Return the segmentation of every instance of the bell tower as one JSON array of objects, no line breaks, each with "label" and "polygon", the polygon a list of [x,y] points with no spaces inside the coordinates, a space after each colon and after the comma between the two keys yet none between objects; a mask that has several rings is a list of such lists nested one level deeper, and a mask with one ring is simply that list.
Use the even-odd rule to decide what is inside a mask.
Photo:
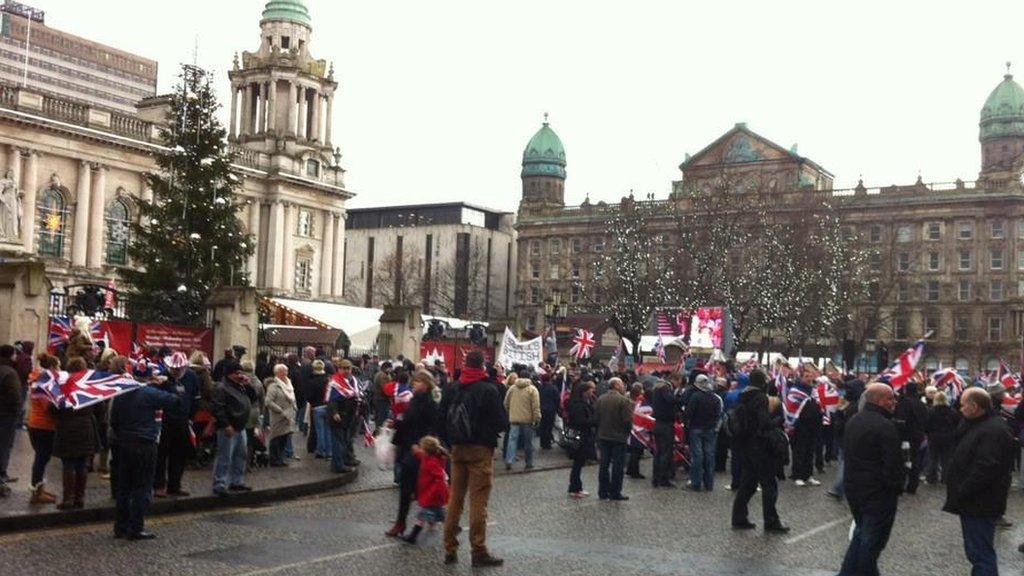
[{"label": "bell tower", "polygon": [[524,151],[522,161],[522,197],[521,208],[538,209],[564,206],[564,184],[566,177],[566,159],[564,147],[559,137],[550,127],[546,113],[542,126],[529,142]]},{"label": "bell tower", "polygon": [[272,172],[287,173],[343,187],[343,170],[340,166],[340,150],[332,147],[332,119],[334,96],[338,86],[333,77],[333,64],[312,58],[310,51],[312,21],[303,0],[269,0],[262,14],[260,44],[256,52],[242,52],[241,63],[236,53],[229,76],[232,89],[228,141],[243,148],[242,155]]}]

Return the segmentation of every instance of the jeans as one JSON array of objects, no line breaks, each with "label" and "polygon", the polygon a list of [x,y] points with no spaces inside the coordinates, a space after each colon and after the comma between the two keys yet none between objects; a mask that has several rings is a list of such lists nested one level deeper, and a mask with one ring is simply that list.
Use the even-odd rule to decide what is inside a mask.
[{"label": "jeans", "polygon": [[853,535],[843,561],[839,576],[875,576],[879,575],[878,559],[887,544],[894,521],[896,510],[895,506],[890,509],[879,513],[867,514],[851,507],[855,523],[855,527]]},{"label": "jeans", "polygon": [[972,566],[971,576],[998,576],[998,566],[996,553],[994,547],[995,518],[984,518],[960,516],[965,553]]},{"label": "jeans", "polygon": [[316,435],[316,453],[324,457],[331,457],[332,453],[332,430],[328,422],[329,417],[326,406],[316,406],[312,412],[312,417]]},{"label": "jeans", "polygon": [[691,486],[695,489],[702,489],[713,490],[716,457],[716,445],[718,433],[713,429],[693,429],[690,433],[691,462],[690,475]]},{"label": "jeans", "polygon": [[[940,479],[945,483],[947,476],[947,470],[954,446],[951,442],[940,442],[936,443],[931,441],[928,448],[929,456],[925,472],[926,478],[929,483],[934,483]],[[939,470],[941,466],[941,477],[939,475]]]},{"label": "jeans", "polygon": [[674,443],[674,426],[672,422],[662,421],[656,421],[653,432],[655,447],[652,478],[652,484],[656,486],[667,484],[670,480],[672,467],[672,459]]},{"label": "jeans", "polygon": [[14,439],[18,423],[18,416],[13,416],[0,418],[0,480],[8,478],[7,469],[13,447]]},{"label": "jeans", "polygon": [[581,492],[583,488],[581,476],[581,472],[586,460],[586,449],[582,446],[572,452],[572,458],[573,460],[570,475],[568,493],[574,493]]},{"label": "jeans", "polygon": [[218,429],[216,434],[217,442],[217,451],[214,466],[214,481],[213,486],[215,491],[220,491],[231,485],[239,485],[244,484],[244,478],[248,456],[246,436],[245,431],[236,431],[232,436],[228,436],[224,429]]},{"label": "jeans", "polygon": [[55,434],[53,430],[46,430],[29,428],[29,434],[30,442],[35,454],[34,455],[31,474],[31,486],[36,486],[44,481],[45,469],[50,459],[51,459]]},{"label": "jeans", "polygon": [[778,481],[775,474],[775,463],[769,460],[755,460],[748,454],[739,452],[741,459],[741,477],[735,496],[732,509],[732,525],[739,525],[748,522],[748,507],[749,501],[756,492],[759,484],[761,488],[763,521],[765,526],[779,526],[781,522],[776,507],[778,495]]},{"label": "jeans", "polygon": [[157,455],[157,445],[150,443],[133,443],[119,443],[117,460],[119,482],[116,498],[117,503],[115,525],[115,533],[125,535],[138,534],[144,530],[144,516],[151,498]]},{"label": "jeans", "polygon": [[621,496],[623,480],[626,443],[606,440],[599,440],[600,456],[598,475],[598,492],[600,498],[615,498]]},{"label": "jeans", "polygon": [[277,436],[271,439],[269,443],[269,460],[271,465],[280,466],[284,464],[284,459],[285,449],[288,441],[291,437],[291,433],[288,434]]},{"label": "jeans", "polygon": [[473,556],[487,555],[486,536],[487,508],[492,485],[493,471],[493,447],[478,445],[455,445],[451,452],[451,488],[448,513],[444,526],[444,548],[446,553],[455,553],[458,548],[457,531],[467,495],[469,499],[469,539]]},{"label": "jeans", "polygon": [[166,489],[173,494],[181,491],[181,481],[184,471],[187,458],[192,449],[187,426],[187,422],[170,422],[165,420],[157,448],[155,479],[152,486],[156,489]]},{"label": "jeans", "polygon": [[296,398],[296,424],[300,432],[304,434],[308,431],[308,425],[306,421],[306,408],[308,403],[306,399],[300,399]]},{"label": "jeans", "polygon": [[345,468],[347,456],[347,448],[349,441],[349,431],[347,426],[330,427],[330,433],[331,449],[330,453],[331,459],[331,467],[334,472],[340,472]]},{"label": "jeans", "polygon": [[522,436],[526,458],[525,466],[529,468],[533,467],[533,455],[534,449],[533,440],[534,430],[532,424],[528,423],[514,423],[510,425],[508,444],[505,455],[505,461],[507,465],[511,465],[515,460],[519,440]]},{"label": "jeans", "polygon": [[633,446],[628,446],[627,451],[627,457],[626,474],[632,477],[639,478],[641,474],[639,466],[644,450],[642,446],[637,447]]}]

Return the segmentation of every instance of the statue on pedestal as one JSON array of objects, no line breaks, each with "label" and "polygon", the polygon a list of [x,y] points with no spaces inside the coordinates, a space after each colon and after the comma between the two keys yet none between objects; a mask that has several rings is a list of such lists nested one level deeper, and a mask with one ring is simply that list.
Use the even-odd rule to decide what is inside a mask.
[{"label": "statue on pedestal", "polygon": [[0,181],[0,239],[15,239],[20,236],[21,226],[21,194],[13,177],[13,170],[8,170]]}]

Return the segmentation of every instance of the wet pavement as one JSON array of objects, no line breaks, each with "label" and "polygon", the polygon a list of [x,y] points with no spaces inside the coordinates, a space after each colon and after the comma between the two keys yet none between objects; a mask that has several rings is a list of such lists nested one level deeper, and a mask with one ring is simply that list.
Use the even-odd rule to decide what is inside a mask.
[{"label": "wet pavement", "polygon": [[[782,486],[779,507],[784,521],[794,529],[786,536],[765,535],[761,529],[736,533],[728,527],[732,493],[724,489],[727,477],[719,475],[719,488],[709,493],[651,489],[648,482],[627,479],[628,502],[602,502],[593,497],[578,501],[566,497],[568,470],[552,469],[526,474],[499,474],[495,480],[489,516],[488,539],[493,552],[507,559],[505,566],[486,573],[549,575],[697,574],[712,576],[816,576],[836,573],[848,539],[849,517],[845,506],[825,497],[823,488]],[[439,533],[425,533],[417,547],[397,542],[382,535],[394,513],[398,495],[387,487],[388,475],[382,472],[374,482],[364,474],[362,489],[258,507],[166,516],[152,520],[148,526],[160,536],[151,542],[131,543],[112,539],[110,525],[102,524],[0,536],[0,560],[23,573],[78,576],[84,569],[93,574],[145,574],[302,575],[353,573],[364,575],[470,574],[468,549],[464,548],[458,566],[442,566]],[[902,498],[892,538],[881,563],[883,574],[930,575],[961,575],[970,572],[962,552],[958,519],[940,511],[944,493],[940,486],[922,486],[916,496]],[[1024,523],[997,532],[997,546],[1003,574],[1020,574],[1024,568],[1024,557],[1015,548],[1024,538]],[[1016,488],[1010,498],[1008,517],[1024,522],[1024,493]],[[584,488],[596,492],[596,468],[584,469]],[[756,495],[751,512],[759,509]],[[558,454],[544,455],[562,462]]]}]

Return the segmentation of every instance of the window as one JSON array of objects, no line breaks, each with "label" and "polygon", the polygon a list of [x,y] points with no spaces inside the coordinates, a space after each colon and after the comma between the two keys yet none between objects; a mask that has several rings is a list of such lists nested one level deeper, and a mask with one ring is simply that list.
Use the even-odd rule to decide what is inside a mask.
[{"label": "window", "polygon": [[847,242],[850,242],[854,240],[855,236],[854,228],[851,226],[845,226],[841,228],[842,239]]},{"label": "window", "polygon": [[877,252],[872,252],[869,257],[869,262],[870,270],[874,272],[881,272],[881,255]]},{"label": "window", "polygon": [[893,335],[894,339],[899,340],[905,340],[907,337],[908,328],[907,325],[907,319],[903,317],[897,317],[894,321],[894,326]]},{"label": "window", "polygon": [[955,338],[960,341],[965,341],[969,339],[969,317],[962,315],[958,315],[954,317],[954,326]]},{"label": "window", "polygon": [[930,252],[928,255],[928,270],[934,272],[939,271],[940,267],[940,252]]},{"label": "window", "polygon": [[970,270],[972,266],[972,252],[968,250],[960,250],[958,254],[959,256],[959,260],[958,269],[962,271]]},{"label": "window", "polygon": [[281,48],[284,49],[289,49],[290,47],[290,36],[282,36],[281,39]]},{"label": "window", "polygon": [[1005,235],[1004,222],[1001,220],[995,220],[990,223],[990,239],[1004,239]]},{"label": "window", "polygon": [[304,209],[299,209],[298,214],[298,227],[297,232],[299,236],[306,237],[310,237],[312,232],[312,215],[311,211]]},{"label": "window", "polygon": [[461,223],[467,225],[475,226],[483,228],[486,227],[486,214],[479,210],[463,207],[461,211]]},{"label": "window", "polygon": [[309,159],[306,163],[306,176],[313,178],[319,178],[320,174],[320,161],[313,159]]},{"label": "window", "polygon": [[937,338],[939,330],[939,317],[936,315],[930,314],[923,317],[924,333],[933,332],[931,339]]},{"label": "window", "polygon": [[573,253],[578,253],[582,252],[582,240],[578,238],[574,238],[570,240],[570,251]]},{"label": "window", "polygon": [[127,206],[121,199],[116,199],[108,208],[106,216],[106,261],[108,265],[121,266],[128,264],[127,252],[130,228],[129,213]]},{"label": "window", "polygon": [[534,279],[540,279],[540,262],[531,262],[530,264],[531,278]]},{"label": "window", "polygon": [[972,283],[968,280],[960,280],[958,287],[958,300],[962,302],[967,302],[971,300],[972,294]]},{"label": "window", "polygon": [[903,243],[910,242],[913,236],[912,229],[912,225],[900,225],[897,229],[897,242]]},{"label": "window", "polygon": [[963,373],[969,372],[970,364],[969,359],[960,357],[955,359],[955,366],[958,372]]},{"label": "window", "polygon": [[594,241],[592,248],[595,253],[600,253],[604,252],[605,248],[605,238],[599,238]]},{"label": "window", "polygon": [[932,241],[941,240],[941,222],[929,222],[926,226],[926,239]]},{"label": "window", "polygon": [[939,281],[931,280],[926,283],[926,300],[930,302],[936,302],[939,300],[940,292],[940,285]]},{"label": "window", "polygon": [[571,265],[571,279],[580,279],[580,265],[579,261],[573,261]]},{"label": "window", "polygon": [[1002,340],[1003,336],[1003,319],[1000,317],[990,317],[988,320],[988,342],[998,342]]},{"label": "window", "polygon": [[541,250],[540,240],[532,240],[530,243],[530,256],[540,256]]},{"label": "window", "polygon": [[1017,239],[1024,239],[1024,219],[1019,219],[1017,222]]},{"label": "window", "polygon": [[897,254],[897,270],[900,272],[905,272],[909,271],[910,267],[910,254],[907,252],[901,252]]},{"label": "window", "polygon": [[558,280],[559,278],[560,266],[556,263],[549,263],[549,280]]},{"label": "window", "polygon": [[1017,256],[1017,270],[1024,270],[1024,249],[1018,249]]},{"label": "window", "polygon": [[540,304],[540,289],[535,287],[531,288],[530,297],[530,304],[535,305]]},{"label": "window", "polygon": [[38,252],[41,256],[58,258],[62,256],[66,231],[67,210],[64,197],[60,191],[54,188],[49,188],[43,194],[39,202],[39,225]]},{"label": "window", "polygon": [[549,240],[549,250],[550,254],[555,255],[559,255],[561,252],[561,240],[557,238],[553,238]]},{"label": "window", "polygon": [[1024,297],[1024,279],[1019,279],[1018,281],[1018,285],[1017,296],[1022,297]]},{"label": "window", "polygon": [[957,238],[960,240],[971,240],[973,237],[973,222],[957,222]]},{"label": "window", "polygon": [[910,292],[908,283],[904,282],[900,282],[897,287],[897,302],[905,302],[909,301],[910,297]]},{"label": "window", "polygon": [[869,236],[872,243],[877,243],[881,242],[882,236],[882,230],[881,226],[875,225],[870,228]]},{"label": "window", "polygon": [[582,300],[582,288],[576,284],[571,287],[570,298],[570,303],[577,304]]},{"label": "window", "polygon": [[990,282],[990,300],[994,302],[998,302],[1003,300],[1004,296],[1004,285],[1002,280],[998,279],[995,279]]},{"label": "window", "polygon": [[310,291],[312,284],[312,262],[311,258],[305,257],[301,257],[296,260],[295,281],[295,287],[297,291],[306,292]]},{"label": "window", "polygon": [[990,252],[990,270],[1003,270],[1003,249],[992,249]]}]

